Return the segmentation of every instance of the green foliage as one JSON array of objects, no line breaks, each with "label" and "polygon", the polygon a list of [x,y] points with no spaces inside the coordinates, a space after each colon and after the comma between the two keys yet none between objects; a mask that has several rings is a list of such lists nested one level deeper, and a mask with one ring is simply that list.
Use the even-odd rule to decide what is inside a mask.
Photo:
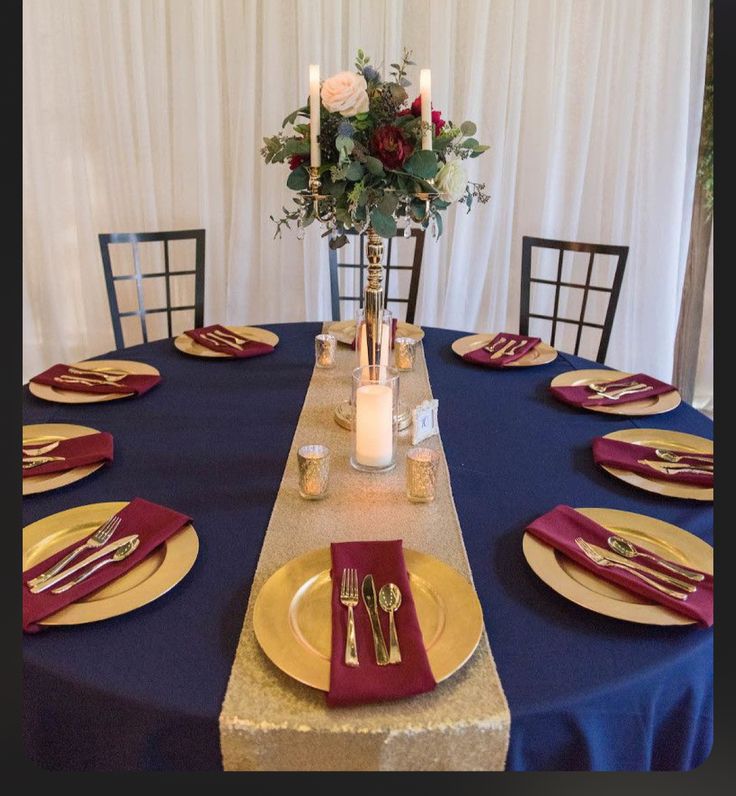
[{"label": "green foliage", "polygon": [[[441,235],[443,213],[450,204],[441,199],[434,180],[440,168],[449,161],[478,157],[490,147],[478,142],[476,124],[468,120],[457,126],[447,119],[441,135],[433,138],[431,151],[422,149],[422,121],[409,111],[408,70],[416,64],[411,60],[411,51],[405,49],[400,61],[391,65],[389,78],[383,81],[377,71],[367,79],[368,111],[347,118],[349,135],[337,133],[346,118],[320,107],[320,193],[331,198],[320,201],[319,214],[323,220],[323,236],[338,233],[329,243],[335,249],[347,242],[344,232],[363,229],[370,223],[382,238],[396,234],[398,220],[409,218],[413,222],[428,226],[426,201],[416,194],[427,194],[430,199],[430,215]],[[295,155],[304,161],[287,175],[286,185],[295,193],[293,207],[283,209],[280,218],[272,216],[278,237],[285,226],[289,230],[296,221],[302,228],[314,223],[317,213],[309,188],[310,124],[307,104],[287,115],[282,124],[282,132],[264,138],[260,152],[266,164],[289,162]],[[386,125],[398,128],[413,153],[396,169],[386,152],[375,148],[374,131]],[[459,201],[467,206],[488,201],[483,183],[469,183],[466,193]],[[360,75],[371,60],[364,51],[358,50],[354,66]],[[393,165],[388,168],[381,157]]]}]

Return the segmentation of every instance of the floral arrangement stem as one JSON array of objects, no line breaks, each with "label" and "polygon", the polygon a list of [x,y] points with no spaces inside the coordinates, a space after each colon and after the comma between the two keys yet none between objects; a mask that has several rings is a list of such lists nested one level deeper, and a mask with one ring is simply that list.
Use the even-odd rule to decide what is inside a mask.
[{"label": "floral arrangement stem", "polygon": [[381,320],[384,307],[383,272],[382,260],[383,250],[383,240],[370,225],[367,230],[367,255],[368,261],[366,286],[364,292],[364,302],[366,325],[366,336],[368,365],[379,365],[381,356]]}]

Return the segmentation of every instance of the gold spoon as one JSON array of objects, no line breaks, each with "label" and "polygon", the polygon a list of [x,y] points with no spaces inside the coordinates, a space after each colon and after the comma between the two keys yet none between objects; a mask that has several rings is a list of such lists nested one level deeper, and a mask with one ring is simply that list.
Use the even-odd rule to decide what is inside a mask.
[{"label": "gold spoon", "polygon": [[615,535],[611,535],[607,540],[609,547],[617,553],[626,558],[645,557],[653,560],[668,569],[677,573],[682,576],[694,581],[703,581],[704,574],[683,568],[650,554],[640,551],[630,542],[622,537]]},{"label": "gold spoon", "polygon": [[395,624],[394,617],[394,611],[400,607],[402,599],[401,593],[398,587],[392,583],[388,583],[381,587],[378,597],[379,603],[382,609],[389,613],[389,638],[390,642],[389,659],[390,664],[401,662],[401,656]]}]

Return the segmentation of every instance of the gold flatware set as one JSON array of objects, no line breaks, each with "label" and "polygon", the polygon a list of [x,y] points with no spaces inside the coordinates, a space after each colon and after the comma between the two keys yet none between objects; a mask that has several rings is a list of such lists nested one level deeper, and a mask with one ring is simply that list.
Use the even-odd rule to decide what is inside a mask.
[{"label": "gold flatware set", "polygon": [[[96,529],[94,533],[55,564],[37,576],[25,582],[32,593],[39,593],[53,586],[79,570],[84,570],[78,577],[51,591],[53,593],[61,593],[81,582],[103,566],[121,561],[133,552],[139,546],[139,538],[137,534],[129,535],[109,543],[110,538],[120,525],[121,519],[118,515],[114,515]],[[83,552],[89,549],[96,550],[75,565],[67,566]],[[98,562],[92,567],[85,569],[92,562]]]},{"label": "gold flatware set", "polygon": [[227,333],[217,329],[204,333],[201,336],[208,341],[221,346],[227,346],[236,348],[238,350],[242,351],[245,345],[250,341],[230,332]]},{"label": "gold flatware set", "polygon": [[[689,596],[697,591],[697,587],[690,581],[703,581],[704,574],[685,568],[640,550],[632,543],[620,536],[612,535],[607,540],[610,551],[597,546],[580,537],[575,538],[576,543],[586,556],[598,566],[618,568],[629,572],[639,578],[650,586],[678,600],[685,601]],[[639,556],[651,559],[682,577],[675,577],[631,560]]]},{"label": "gold flatware set", "polygon": [[596,382],[592,382],[586,386],[597,394],[589,400],[604,399],[616,400],[626,395],[649,391],[653,386],[632,380],[628,382],[606,382],[600,383]]},{"label": "gold flatware set", "polygon": [[[400,607],[402,599],[400,589],[393,583],[383,584],[377,596],[373,576],[369,574],[363,578],[360,591],[371,625],[376,661],[379,666],[401,663],[401,656],[394,618],[394,612]],[[344,658],[346,666],[359,667],[353,609],[359,604],[358,589],[358,576],[356,568],[344,568],[342,575],[340,590],[340,603],[348,609],[348,623]],[[379,606],[389,614],[389,650],[387,650],[380,622],[378,610]]]},{"label": "gold flatware set", "polygon": [[514,355],[524,346],[529,342],[527,339],[517,341],[513,339],[507,341],[507,337],[502,337],[495,342],[491,341],[482,348],[491,355],[490,359],[496,359],[502,356]]},{"label": "gold flatware set", "polygon": [[61,383],[82,384],[89,386],[103,385],[107,387],[115,388],[128,389],[120,382],[130,375],[128,371],[112,368],[83,368],[68,367],[68,374],[64,374],[54,377],[54,381]]}]

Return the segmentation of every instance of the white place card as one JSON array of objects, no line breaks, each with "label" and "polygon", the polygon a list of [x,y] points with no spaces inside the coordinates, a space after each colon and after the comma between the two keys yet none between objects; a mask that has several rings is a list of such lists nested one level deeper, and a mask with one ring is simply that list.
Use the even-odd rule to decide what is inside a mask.
[{"label": "white place card", "polygon": [[438,420],[438,399],[424,400],[412,410],[413,427],[412,425],[412,444],[415,445],[425,439],[439,433]]}]

